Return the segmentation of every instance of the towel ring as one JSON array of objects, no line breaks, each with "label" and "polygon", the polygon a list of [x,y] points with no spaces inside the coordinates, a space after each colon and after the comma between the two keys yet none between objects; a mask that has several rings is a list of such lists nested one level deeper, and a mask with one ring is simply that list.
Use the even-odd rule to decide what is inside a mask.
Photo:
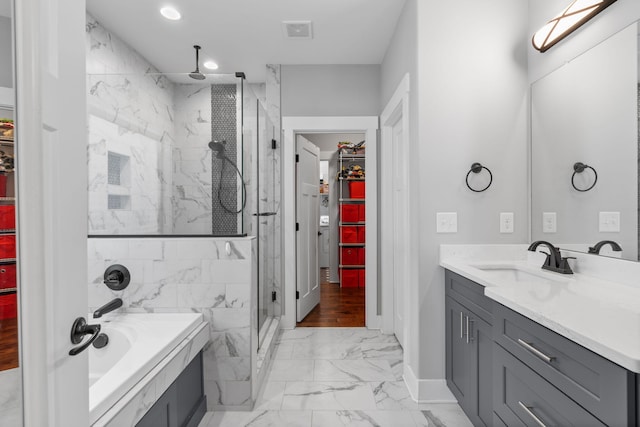
[{"label": "towel ring", "polygon": [[[491,186],[493,177],[491,171],[485,166],[477,162],[476,162],[471,165],[471,169],[468,172],[465,179],[467,187],[474,192],[482,192],[486,190]],[[469,177],[471,173],[480,173],[484,168],[489,174],[490,180],[486,187],[480,190],[475,189],[470,186],[469,181]]]},{"label": "towel ring", "polygon": [[[574,171],[572,175],[571,182],[574,189],[580,192],[585,192],[591,190],[596,184],[598,179],[598,175],[596,170],[591,166],[584,164],[581,162],[576,162],[573,166]],[[585,169],[590,169],[593,171],[595,178],[593,184],[589,187],[585,189],[581,189],[576,187],[575,182],[575,178],[576,174],[584,172]]]}]

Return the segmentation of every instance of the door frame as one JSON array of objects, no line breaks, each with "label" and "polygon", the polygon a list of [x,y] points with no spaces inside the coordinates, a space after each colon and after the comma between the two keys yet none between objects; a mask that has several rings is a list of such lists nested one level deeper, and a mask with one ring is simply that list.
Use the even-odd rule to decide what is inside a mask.
[{"label": "door frame", "polygon": [[295,201],[295,167],[296,135],[306,133],[364,133],[367,147],[365,153],[366,159],[367,183],[365,196],[366,200],[366,216],[367,220],[366,235],[367,248],[366,255],[366,266],[365,303],[365,326],[370,329],[379,329],[381,324],[378,306],[378,270],[377,241],[378,221],[377,146],[378,116],[344,116],[340,117],[282,117],[283,143],[283,156],[282,195],[284,240],[283,245],[284,310],[281,327],[285,329],[293,329],[296,325],[296,301],[295,297],[296,285],[296,263],[286,261],[296,259]]},{"label": "door frame", "polygon": [[[394,242],[393,225],[395,220],[393,207],[390,202],[381,205],[381,231],[380,236],[381,260],[391,260],[391,262],[381,262],[382,299],[382,330],[386,333],[394,333],[394,266],[393,259],[394,255],[393,246]],[[393,159],[393,127],[401,119],[403,129],[402,138],[405,147],[410,147],[409,108],[410,78],[406,73],[381,115],[381,157],[385,159]],[[393,200],[393,166],[389,161],[380,166],[381,200]],[[411,344],[409,338],[409,319],[410,307],[408,295],[411,284],[407,282],[402,305],[404,307],[405,319],[403,331],[405,347],[404,354],[409,354],[408,349]],[[411,194],[412,182],[408,179],[409,170],[406,177],[407,186],[406,193]],[[405,253],[410,254],[409,235],[405,240]],[[407,149],[404,154],[406,158],[405,164],[409,165],[411,153]],[[407,261],[407,271],[411,271],[413,258],[409,257]]]}]

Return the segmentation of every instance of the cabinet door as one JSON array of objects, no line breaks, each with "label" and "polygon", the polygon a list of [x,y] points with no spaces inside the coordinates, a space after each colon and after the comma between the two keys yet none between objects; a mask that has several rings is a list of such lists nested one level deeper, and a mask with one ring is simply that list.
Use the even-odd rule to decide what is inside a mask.
[{"label": "cabinet door", "polygon": [[178,427],[177,410],[177,387],[171,386],[167,390],[154,404],[140,421],[136,425],[136,427]]},{"label": "cabinet door", "polygon": [[471,386],[472,376],[470,370],[470,347],[467,342],[466,327],[467,311],[463,306],[448,296],[445,303],[447,316],[446,323],[446,377],[448,386],[464,410],[471,391]]},{"label": "cabinet door", "polygon": [[493,397],[491,392],[493,383],[492,372],[493,365],[492,358],[493,351],[492,326],[480,318],[474,312],[468,312],[469,318],[469,330],[468,330],[470,345],[468,351],[470,354],[470,365],[469,372],[472,377],[470,382],[471,390],[469,394],[469,400],[467,408],[467,413],[475,426],[491,426],[493,423]]}]

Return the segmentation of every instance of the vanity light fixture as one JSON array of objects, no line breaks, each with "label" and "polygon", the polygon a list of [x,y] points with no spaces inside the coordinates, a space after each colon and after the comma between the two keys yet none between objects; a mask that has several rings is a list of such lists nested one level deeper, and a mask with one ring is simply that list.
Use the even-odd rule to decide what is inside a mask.
[{"label": "vanity light fixture", "polygon": [[166,6],[162,8],[161,7],[160,12],[162,16],[169,20],[180,20],[181,18],[181,14],[174,8],[170,6]]},{"label": "vanity light fixture", "polygon": [[212,70],[216,70],[219,68],[218,64],[213,61],[207,61],[202,65],[206,68]]},{"label": "vanity light fixture", "polygon": [[596,15],[615,2],[617,0],[573,0],[573,2],[562,12],[551,20],[533,35],[532,41],[533,47],[541,52],[544,52],[563,39]]}]

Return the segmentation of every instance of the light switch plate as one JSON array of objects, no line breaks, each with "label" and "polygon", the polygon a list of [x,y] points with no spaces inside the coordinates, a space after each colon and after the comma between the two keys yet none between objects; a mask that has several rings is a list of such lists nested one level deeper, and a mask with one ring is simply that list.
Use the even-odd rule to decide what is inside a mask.
[{"label": "light switch plate", "polygon": [[599,232],[620,232],[620,212],[599,212]]},{"label": "light switch plate", "polygon": [[557,217],[556,212],[543,212],[543,230],[542,228],[543,233],[555,233],[557,230]]},{"label": "light switch plate", "polygon": [[437,233],[457,233],[457,212],[437,212]]},{"label": "light switch plate", "polygon": [[501,212],[500,215],[500,233],[514,233],[514,212]]}]

